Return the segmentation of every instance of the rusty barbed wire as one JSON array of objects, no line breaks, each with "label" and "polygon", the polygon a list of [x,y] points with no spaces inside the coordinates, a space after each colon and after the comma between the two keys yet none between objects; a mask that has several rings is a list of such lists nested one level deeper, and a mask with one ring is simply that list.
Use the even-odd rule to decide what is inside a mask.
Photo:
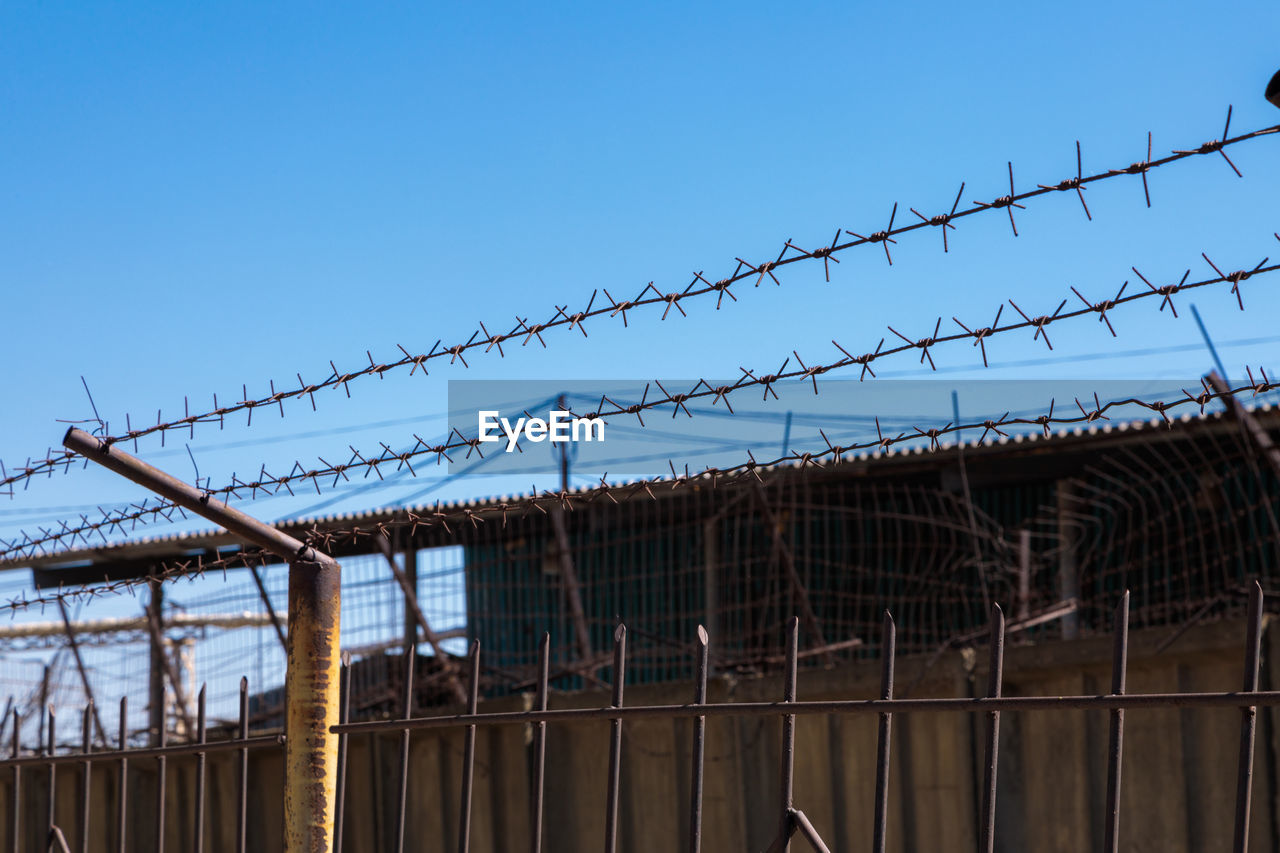
[{"label": "rusty barbed wire", "polygon": [[[605,498],[615,503],[642,496],[656,501],[656,490],[670,490],[697,485],[723,489],[752,479],[762,483],[761,470],[786,464],[798,466],[802,470],[834,466],[856,451],[882,453],[899,444],[918,441],[933,451],[941,448],[940,438],[964,431],[983,430],[978,442],[986,442],[991,434],[1007,439],[1006,427],[1037,426],[1047,438],[1051,427],[1067,428],[1109,419],[1107,413],[1121,406],[1137,406],[1156,414],[1171,428],[1170,412],[1189,406],[1203,412],[1212,401],[1248,394],[1255,396],[1280,388],[1260,365],[1256,378],[1252,367],[1245,368],[1249,381],[1218,391],[1203,379],[1198,393],[1183,389],[1183,397],[1170,400],[1121,399],[1101,403],[1095,393],[1092,408],[1078,398],[1072,399],[1079,414],[1055,414],[1057,402],[1051,399],[1046,413],[1035,417],[1001,417],[961,424],[949,422],[944,425],[886,436],[878,430],[877,440],[838,445],[823,436],[826,448],[813,452],[792,452],[767,461],[758,460],[748,451],[748,460],[730,467],[680,473],[671,461],[672,476],[646,478],[619,484],[608,484],[602,476],[600,486],[587,490],[532,490],[529,496],[508,501],[494,501],[482,507],[443,508],[438,501],[432,511],[403,510],[403,517],[361,525],[321,527],[316,523],[299,537],[310,546],[327,553],[340,544],[358,543],[361,538],[388,537],[396,529],[407,528],[414,534],[421,527],[440,527],[452,535],[450,524],[478,526],[495,520],[505,526],[508,518],[519,513],[546,512],[556,508],[570,512]],[[160,571],[143,576],[65,589],[51,595],[28,598],[24,592],[0,606],[12,612],[50,605],[60,600],[101,597],[130,591],[147,582],[199,577],[210,572],[265,565],[279,560],[256,548],[247,548],[214,560],[196,559],[165,564]]]},{"label": "rusty barbed wire", "polygon": [[[1042,338],[1052,351],[1047,327],[1055,322],[1096,314],[1114,336],[1118,336],[1107,312],[1135,301],[1159,298],[1159,312],[1167,306],[1176,317],[1173,296],[1190,289],[1228,283],[1243,311],[1242,283],[1252,277],[1280,270],[1280,264],[1267,266],[1268,257],[1250,268],[1223,273],[1207,255],[1200,253],[1218,276],[1190,283],[1188,269],[1178,282],[1157,286],[1135,267],[1130,267],[1148,288],[1126,296],[1127,280],[1113,298],[1091,303],[1074,285],[1070,289],[1084,307],[1063,311],[1068,300],[1064,298],[1052,314],[1030,316],[1012,300],[1008,302],[1023,319],[998,326],[1005,305],[1000,304],[991,327],[971,328],[956,318],[951,319],[964,331],[940,336],[941,317],[930,335],[914,341],[891,327],[887,327],[905,343],[885,349],[883,337],[874,351],[856,357],[833,339],[841,358],[809,367],[793,349],[798,368],[788,371],[789,358],[772,374],[740,367],[742,374],[732,385],[715,385],[700,378],[689,392],[669,392],[658,379],[648,385],[640,402],[623,404],[603,396],[596,410],[581,413],[565,410],[578,417],[603,419],[634,414],[643,427],[643,412],[671,405],[673,418],[682,412],[692,418],[687,402],[710,398],[713,406],[723,401],[729,413],[734,413],[729,395],[751,388],[763,388],[763,395],[778,396],[772,385],[787,380],[809,381],[818,394],[817,377],[838,369],[855,366],[860,368],[859,381],[875,373],[872,364],[884,357],[919,349],[921,362],[936,368],[930,348],[968,339],[981,348],[984,366],[988,366],[986,342],[991,336],[1034,328],[1033,341]],[[348,445],[351,455],[345,463],[331,463],[319,456],[320,465],[312,468],[297,461],[285,476],[272,475],[263,464],[256,479],[245,481],[233,475],[231,484],[203,489],[207,496],[240,499],[246,491],[250,499],[279,494],[282,489],[294,496],[293,485],[310,484],[320,496],[322,480],[332,478],[331,489],[356,474],[383,476],[381,466],[395,466],[394,474],[406,470],[416,479],[415,461],[453,462],[450,452],[483,455],[482,441],[453,429],[443,442],[432,444],[413,433],[414,445],[399,453],[382,441],[378,453],[363,453]],[[89,536],[95,534],[106,544],[106,533],[128,533],[159,519],[188,518],[186,513],[170,501],[146,499],[117,509],[99,509],[102,518],[93,520],[83,512],[78,522],[58,521],[56,530],[37,525],[39,536],[20,530],[20,539],[0,539],[0,564],[48,553],[60,544],[90,543]],[[657,385],[659,392],[649,397],[650,386]]]},{"label": "rusty barbed wire", "polygon": [[[314,411],[317,391],[342,388],[349,398],[351,381],[409,367],[411,376],[421,369],[425,377],[428,363],[444,358],[469,368],[465,355],[480,346],[486,353],[495,348],[504,357],[503,344],[522,337],[522,347],[536,338],[545,348],[544,332],[558,328],[578,329],[586,338],[585,320],[619,314],[627,327],[627,311],[662,304],[664,321],[673,307],[684,315],[683,301],[715,293],[717,311],[726,296],[736,301],[730,286],[754,277],[756,287],[767,277],[780,286],[776,272],[783,266],[821,258],[828,282],[831,262],[840,263],[834,255],[862,245],[881,244],[891,265],[889,246],[897,236],[920,229],[936,227],[942,230],[944,251],[949,251],[947,229],[955,230],[954,220],[986,211],[1006,209],[1015,237],[1018,233],[1012,209],[1024,209],[1023,201],[1054,192],[1076,192],[1088,219],[1092,219],[1083,191],[1088,184],[1125,175],[1141,175],[1148,207],[1151,199],[1146,175],[1150,170],[1197,155],[1220,153],[1237,176],[1242,174],[1223,149],[1229,146],[1280,131],[1280,124],[1228,137],[1232,111],[1229,106],[1222,136],[1191,149],[1177,149],[1161,159],[1152,159],[1151,133],[1147,141],[1147,159],[1125,167],[1083,176],[1080,143],[1076,141],[1077,176],[1052,184],[1037,184],[1035,189],[1015,193],[1013,165],[1008,163],[1010,193],[988,201],[974,201],[971,207],[958,209],[966,183],[962,182],[949,213],[927,216],[911,208],[918,221],[894,227],[898,204],[894,205],[887,228],[864,235],[838,227],[831,243],[810,251],[787,239],[777,257],[754,264],[736,256],[733,273],[712,283],[700,270],[683,290],[663,293],[650,282],[632,299],[615,300],[604,287],[593,290],[584,310],[573,312],[558,304],[549,320],[535,324],[518,315],[510,332],[493,334],[482,321],[464,342],[445,346],[441,338],[425,353],[414,354],[396,343],[403,357],[380,363],[366,350],[369,365],[343,372],[330,360],[330,374],[321,382],[309,383],[297,372],[298,388],[278,389],[272,378],[268,395],[251,398],[244,384],[240,401],[221,406],[215,393],[212,409],[192,414],[189,397],[183,397],[183,417],[166,421],[158,408],[154,425],[135,428],[131,416],[126,414],[126,431],[111,436],[107,421],[98,421],[98,436],[109,443],[133,441],[159,433],[162,445],[168,432],[185,430],[193,438],[196,424],[218,423],[221,429],[227,417],[244,411],[251,426],[254,409],[275,407],[284,417],[284,402],[307,397]],[[31,457],[11,472],[0,459],[0,494],[13,495],[17,484],[25,488],[33,478],[67,471],[76,461],[74,454],[50,448],[43,459]],[[596,307],[597,298],[602,292],[610,305]],[[840,242],[842,234],[855,239]]]}]

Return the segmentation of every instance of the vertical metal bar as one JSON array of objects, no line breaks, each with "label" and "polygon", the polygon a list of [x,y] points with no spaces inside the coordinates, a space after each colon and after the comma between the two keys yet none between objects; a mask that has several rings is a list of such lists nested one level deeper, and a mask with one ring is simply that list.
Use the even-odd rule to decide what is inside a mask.
[{"label": "vertical metal bar", "polygon": [[[459,853],[469,853],[473,790],[476,725],[466,726],[464,738],[464,755],[459,830]],[[470,677],[467,713],[473,715],[477,714],[480,673],[480,640],[473,640],[470,656]]]},{"label": "vertical metal bar", "polygon": [[[1079,558],[1079,535],[1071,512],[1075,504],[1075,492],[1072,480],[1064,478],[1056,482],[1056,494],[1057,526],[1062,546],[1059,551],[1058,570],[1058,591],[1060,600],[1079,599],[1081,594]],[[1065,616],[1062,621],[1062,639],[1071,640],[1079,638],[1079,615],[1076,611]]]},{"label": "vertical metal bar", "polygon": [[[694,718],[692,769],[689,848],[689,853],[700,853],[701,847],[702,813],[703,801],[706,715],[700,715]],[[703,626],[698,626],[696,643],[695,704],[704,706],[707,701],[709,638],[707,631]]]},{"label": "vertical metal bar", "polygon": [[[206,752],[197,752],[195,794],[196,804],[194,849],[196,853],[203,853],[205,814]],[[207,742],[206,719],[206,685],[202,683],[197,702],[197,735],[199,744],[203,744]]]},{"label": "vertical metal bar", "polygon": [[1030,613],[1030,561],[1031,551],[1030,547],[1031,531],[1025,528],[1019,531],[1018,564],[1018,596],[1016,616],[1018,620],[1026,619]]},{"label": "vertical metal bar", "polygon": [[[163,632],[163,615],[159,606],[147,610],[147,622],[153,644],[153,655],[158,654],[163,675],[168,678],[173,694],[177,715],[182,719],[183,732],[189,734],[194,728],[180,674],[174,662],[165,650],[165,642]],[[166,714],[162,679],[160,685],[160,714],[153,714],[153,719],[157,720],[162,729],[166,724]]]},{"label": "vertical metal bar", "polygon": [[[156,833],[155,848],[156,853],[163,853],[165,844],[165,813],[167,778],[167,760],[163,754],[157,757],[157,777],[155,811],[155,829]],[[163,713],[160,719],[161,723],[158,746],[163,747],[167,746],[167,722]]]},{"label": "vertical metal bar", "polygon": [[[11,769],[10,814],[9,839],[10,853],[19,853],[20,818],[21,814],[21,767],[15,763]],[[19,754],[20,744],[21,715],[15,707],[12,712],[13,730],[12,729],[11,758],[17,758]]]},{"label": "vertical metal bar", "polygon": [[[78,641],[69,616],[65,603],[62,599],[58,599],[58,604],[66,635],[88,703],[89,708],[95,708],[93,692],[81,654]],[[97,724],[97,729],[100,740],[106,744],[106,735],[101,723],[98,719],[94,709],[94,719]]]},{"label": "vertical metal bar", "polygon": [[127,804],[128,758],[126,753],[128,732],[128,706],[127,697],[122,697],[120,701],[119,730],[119,748],[121,752],[118,781],[117,813],[116,817],[117,829],[117,853],[125,853],[126,849],[127,827]]},{"label": "vertical metal bar", "polygon": [[[545,767],[546,723],[541,721],[535,724],[534,733],[534,763],[532,797],[532,838],[531,849],[532,853],[541,853],[542,844],[543,811]],[[536,700],[537,710],[544,711],[548,708],[549,668],[549,632],[544,632],[539,645],[538,664],[538,679]]]},{"label": "vertical metal bar", "polygon": [[78,816],[78,835],[81,853],[89,853],[89,834],[91,763],[88,757],[92,748],[92,722],[96,715],[91,701],[82,712],[82,752],[86,757],[81,766],[82,771],[78,796],[80,809]]},{"label": "vertical metal bar", "polygon": [[146,607],[149,629],[149,697],[148,701],[149,717],[148,728],[149,732],[148,745],[157,746],[160,740],[160,731],[164,728],[165,706],[164,672],[165,668],[165,660],[161,634],[150,629],[151,624],[159,624],[164,616],[162,612],[164,589],[161,581],[153,579],[148,582],[150,596]]},{"label": "vertical metal bar", "polygon": [[[1110,725],[1108,751],[1107,805],[1105,821],[1104,853],[1117,853],[1119,846],[1119,820],[1123,743],[1124,709],[1117,708],[1110,711]],[[1124,695],[1126,688],[1127,655],[1130,593],[1126,590],[1117,608],[1114,619],[1115,631],[1113,651],[1112,683],[1111,692],[1115,696]]]},{"label": "vertical metal bar", "polygon": [[823,656],[827,665],[833,665],[835,661],[827,646],[807,590],[800,576],[793,552],[783,533],[783,528],[769,503],[764,489],[760,482],[751,482],[774,548],[779,554],[789,582],[805,620],[806,628],[810,634],[810,641],[816,648],[824,649]]},{"label": "vertical metal bar", "polygon": [[[348,734],[338,735],[337,774],[335,800],[334,833],[334,852],[338,853],[342,850],[345,807],[346,780],[348,753]],[[350,671],[351,657],[350,652],[343,652],[341,659],[340,686],[340,703],[339,718],[341,723],[348,723],[350,715]]]},{"label": "vertical metal bar", "polygon": [[51,675],[51,665],[45,664],[43,668],[43,674],[41,682],[38,718],[38,728],[37,749],[43,749],[46,738],[46,726],[44,710],[49,705],[49,687]]},{"label": "vertical metal bar", "polygon": [[[889,779],[891,750],[892,713],[886,712],[878,715],[877,757],[877,768],[873,822],[873,853],[885,853],[887,828]],[[882,678],[880,699],[893,700],[896,641],[896,626],[890,613],[886,610],[884,614],[881,651],[882,663]]]},{"label": "vertical metal bar", "polygon": [[[247,831],[248,750],[245,746],[239,750],[238,797],[237,820],[237,836],[236,849],[237,853],[246,853]],[[248,701],[249,695],[247,678],[242,676],[240,683],[238,737],[243,741],[247,739],[249,731],[248,716]]]},{"label": "vertical metal bar", "polygon": [[[612,718],[611,725],[610,757],[606,809],[605,853],[615,853],[619,805],[622,733],[622,718]],[[625,660],[627,631],[625,625],[619,624],[615,630],[614,637],[612,707],[621,708],[623,704],[625,677]]]},{"label": "vertical metal bar", "polygon": [[[396,853],[403,853],[407,806],[407,793],[410,751],[410,731],[407,727],[401,730],[399,792],[396,831]],[[402,720],[411,719],[413,706],[414,674],[416,652],[414,646],[407,646],[404,655],[404,665],[402,711]]]},{"label": "vertical metal bar", "polygon": [[[996,799],[1000,711],[993,710],[987,713],[988,723],[986,757],[984,764],[982,825],[979,850],[983,853],[994,853],[994,830]],[[987,694],[988,698],[1000,698],[1002,689],[1002,682],[1005,622],[1003,612],[997,603],[992,606],[989,674]]]},{"label": "vertical metal bar", "polygon": [[[1248,846],[1248,832],[1250,816],[1254,749],[1257,706],[1249,706],[1241,710],[1241,725],[1233,851],[1237,853],[1246,853]],[[1263,593],[1256,580],[1250,590],[1247,633],[1245,649],[1245,666],[1243,692],[1248,693],[1256,692],[1258,687],[1263,604]]]},{"label": "vertical metal bar", "polygon": [[[57,765],[51,762],[48,765],[48,798],[47,821],[47,837],[52,840],[54,830],[56,826],[56,789]],[[53,758],[56,748],[56,716],[54,708],[51,704],[47,709],[47,748],[46,755]]]},{"label": "vertical metal bar", "polygon": [[[781,813],[778,838],[779,850],[786,853],[790,850],[790,837],[794,830],[793,818],[795,714],[785,714],[782,719],[781,762]],[[788,623],[787,629],[783,703],[794,703],[797,698],[798,642],[799,618],[793,616]]]}]

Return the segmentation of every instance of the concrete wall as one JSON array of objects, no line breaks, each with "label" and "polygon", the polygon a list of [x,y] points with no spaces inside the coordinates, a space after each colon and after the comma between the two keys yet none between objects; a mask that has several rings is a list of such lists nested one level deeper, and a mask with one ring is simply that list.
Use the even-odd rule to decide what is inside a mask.
[{"label": "concrete wall", "polygon": [[[1172,853],[1229,850],[1232,839],[1239,716],[1234,710],[1164,709],[1127,712],[1121,824],[1122,850]],[[1100,845],[1105,797],[1107,712],[1043,711],[1003,715],[996,849],[1031,853],[1090,850]],[[922,713],[895,717],[888,847],[894,851],[973,849],[976,845],[977,785],[983,722],[963,713]],[[712,853],[765,849],[778,826],[780,722],[764,718],[711,718],[707,726],[703,850]],[[795,799],[834,850],[862,850],[870,845],[876,727],[874,715],[799,718],[797,725]],[[689,809],[691,721],[650,719],[625,728],[619,849],[624,852],[685,849]],[[568,853],[600,850],[603,842],[608,748],[608,722],[549,726],[544,850]],[[1137,632],[1131,637],[1130,693],[1238,690],[1242,680],[1243,624],[1223,621],[1191,629],[1159,657],[1153,651],[1169,630]],[[528,849],[530,732],[521,725],[479,730],[471,850],[483,853]],[[409,849],[454,849],[457,841],[462,732],[413,734],[406,828]],[[400,737],[393,735],[353,738],[350,744],[345,852],[391,850],[399,788]],[[1007,648],[1005,695],[1097,694],[1110,685],[1110,640],[1100,639]],[[278,851],[284,762],[276,751],[257,751],[250,762],[250,850]],[[1260,713],[1250,850],[1276,850],[1275,712]],[[235,760],[230,753],[209,755],[207,850],[234,850]],[[913,696],[967,696],[985,684],[984,651],[947,654],[937,660],[911,692]],[[800,699],[871,698],[878,693],[878,663],[800,674]],[[170,760],[166,850],[190,850],[195,763]],[[134,761],[130,793],[131,849],[154,850],[154,760]],[[101,767],[93,779],[91,850],[114,849],[115,768]],[[24,850],[43,849],[46,773],[24,770]],[[772,701],[781,697],[780,679],[719,679],[711,683],[711,701]],[[60,770],[58,819],[77,850],[74,796],[79,770]],[[688,684],[628,688],[627,704],[682,703],[692,698]],[[607,705],[605,692],[552,696],[553,707]],[[1262,685],[1269,690],[1278,658],[1277,632],[1267,631]],[[899,695],[921,675],[922,658],[898,662]],[[0,808],[8,825],[9,779],[0,773]],[[487,703],[485,710],[522,708],[523,696]]]}]

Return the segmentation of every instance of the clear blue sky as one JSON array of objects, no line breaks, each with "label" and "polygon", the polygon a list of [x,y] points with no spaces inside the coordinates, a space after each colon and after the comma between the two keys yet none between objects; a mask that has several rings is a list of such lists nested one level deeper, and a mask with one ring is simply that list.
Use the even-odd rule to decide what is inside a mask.
[{"label": "clear blue sky", "polygon": [[[714,279],[733,271],[733,257],[771,259],[787,237],[808,248],[830,239],[837,226],[865,233],[884,227],[893,202],[934,213],[948,210],[962,179],[965,203],[1006,193],[1006,161],[1013,160],[1020,189],[1074,174],[1074,140],[1082,140],[1086,173],[1143,159],[1149,130],[1157,155],[1217,138],[1229,103],[1236,132],[1280,122],[1260,93],[1279,63],[1280,5],[1261,2],[1225,4],[726,4],[720,7],[579,5],[425,6],[6,4],[0,8],[0,312],[0,457],[12,466],[60,441],[64,419],[90,416],[82,374],[110,425],[180,416],[186,394],[193,408],[286,384],[366,362],[468,336],[478,321],[506,330],[516,314],[547,320],[558,303],[582,306],[595,287],[631,296],[652,279],[662,291],[684,287],[695,269]],[[1150,211],[1136,176],[1098,184],[1087,194],[1095,220],[1087,223],[1072,193],[1037,199],[1020,213],[1017,239],[1000,213],[962,220],[946,256],[934,229],[903,236],[890,269],[875,246],[848,252],[826,285],[818,265],[792,267],[781,287],[739,288],[740,301],[716,313],[708,300],[659,322],[660,311],[591,324],[589,341],[564,330],[548,336],[549,349],[509,346],[506,359],[476,354],[471,371],[441,367],[427,380],[402,373],[322,395],[318,414],[295,402],[284,420],[260,410],[253,427],[200,428],[190,446],[213,482],[304,457],[412,443],[411,434],[440,428],[447,379],[736,376],[738,365],[770,371],[795,349],[806,359],[833,359],[832,337],[858,352],[873,349],[888,324],[923,337],[939,316],[986,324],[1002,299],[1048,314],[1073,284],[1095,299],[1115,292],[1132,264],[1163,281],[1208,274],[1200,250],[1231,270],[1280,254],[1280,135],[1233,148],[1243,181],[1218,157],[1199,158],[1152,173]],[[1231,371],[1275,361],[1280,277],[1246,282],[1244,314],[1222,287],[1180,300],[1180,321],[1146,303],[1117,313],[1115,341],[1092,319],[1054,327],[1057,362],[948,376],[1196,377],[1210,365],[1186,304],[1198,303]],[[0,534],[68,515],[48,508],[137,499],[142,493],[96,471],[42,481],[0,506]],[[139,447],[140,454],[190,477],[186,451],[172,439]],[[996,364],[1050,355],[1028,334],[991,347]],[[964,344],[936,353],[940,366],[973,368],[977,352]],[[493,485],[464,480],[441,494],[486,494]],[[920,375],[912,357],[882,363],[886,373]],[[270,518],[307,505],[275,503],[259,510]],[[1173,345],[1184,349],[1141,357],[1114,354]],[[349,506],[395,499],[384,494],[354,498]]]}]

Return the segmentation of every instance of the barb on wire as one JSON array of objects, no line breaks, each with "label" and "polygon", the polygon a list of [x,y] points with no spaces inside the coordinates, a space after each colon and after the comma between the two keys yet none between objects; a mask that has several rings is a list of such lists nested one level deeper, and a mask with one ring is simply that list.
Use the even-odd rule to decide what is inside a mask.
[{"label": "barb on wire", "polygon": [[1019,197],[1014,188],[1014,180],[1012,162],[1008,161],[1008,170],[1010,190],[1009,195],[1000,197],[989,203],[977,201],[973,203],[985,209],[1005,208],[1007,210],[1014,237],[1018,236],[1017,228],[1013,213],[1013,208],[1025,209],[1025,205],[1018,203]]},{"label": "barb on wire", "polygon": [[[830,245],[806,252],[788,239],[776,258],[754,264],[737,256],[733,273],[712,283],[700,270],[682,290],[663,293],[650,281],[634,299],[616,301],[605,288],[594,289],[585,309],[571,312],[568,306],[556,306],[550,319],[539,324],[517,316],[509,332],[490,332],[484,323],[463,342],[445,346],[440,339],[427,352],[414,354],[398,343],[402,357],[380,364],[367,352],[369,365],[343,372],[330,360],[330,372],[322,382],[307,381],[297,372],[297,387],[279,388],[269,380],[270,394],[254,399],[244,387],[239,401],[220,404],[215,393],[210,410],[192,414],[184,397],[184,417],[166,422],[158,410],[155,425],[135,427],[128,414],[124,433],[111,435],[108,422],[102,421],[102,438],[110,443],[132,441],[159,433],[163,447],[166,432],[185,429],[191,438],[197,424],[217,424],[222,429],[228,416],[244,412],[248,424],[255,408],[274,405],[283,414],[283,402],[304,398],[316,409],[316,391],[341,388],[349,398],[351,381],[408,367],[410,376],[420,370],[426,375],[428,362],[444,358],[469,368],[465,353],[475,348],[498,349],[500,357],[506,357],[501,344],[523,337],[522,346],[536,338],[545,348],[544,332],[561,327],[587,334],[586,320],[620,315],[625,328],[628,324],[627,311],[648,306],[662,306],[664,320],[674,306],[683,316],[683,301],[714,294],[718,310],[726,294],[736,302],[731,286],[753,276],[757,285],[767,276],[779,285],[778,270],[790,264],[821,259],[829,280],[830,262],[840,262],[834,254],[864,245],[880,243],[892,264],[889,246],[900,235],[924,228],[941,227],[947,251],[947,229],[955,230],[955,220],[989,210],[1006,209],[1016,237],[1017,229],[1012,208],[1024,209],[1022,202],[1049,193],[1074,190],[1084,205],[1083,189],[1092,182],[1140,173],[1149,207],[1148,171],[1191,157],[1217,153],[1227,158],[1224,148],[1280,131],[1279,124],[1229,138],[1230,110],[1222,138],[1154,160],[1149,133],[1147,160],[1083,177],[1078,141],[1076,176],[1054,184],[1037,184],[1035,189],[1019,193],[1014,190],[1012,163],[1008,163],[1010,194],[958,210],[960,193],[948,213],[930,216],[912,209],[919,220],[895,227],[897,204],[892,211],[887,229],[864,236],[841,228]],[[0,466],[0,489],[11,495],[16,485],[26,487],[33,478],[67,471],[77,462],[72,454],[49,448],[43,458],[30,458],[15,470]],[[597,292],[604,293],[609,306],[595,306]],[[856,239],[839,243],[840,233],[847,233]],[[1239,173],[1228,157],[1228,164]]]}]

